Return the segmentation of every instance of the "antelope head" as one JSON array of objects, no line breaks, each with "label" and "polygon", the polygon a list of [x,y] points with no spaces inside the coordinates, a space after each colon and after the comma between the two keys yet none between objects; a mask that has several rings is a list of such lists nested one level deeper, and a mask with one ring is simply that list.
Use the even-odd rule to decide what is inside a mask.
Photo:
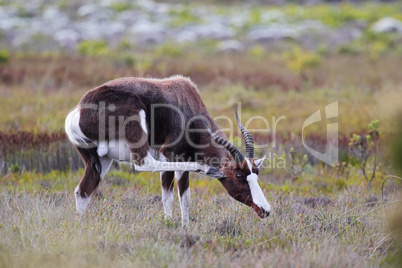
[{"label": "antelope head", "polygon": [[209,130],[209,133],[214,141],[228,150],[233,157],[233,161],[229,161],[225,162],[219,172],[223,175],[219,179],[222,184],[230,195],[236,200],[253,208],[259,217],[264,218],[269,216],[271,208],[264,195],[257,181],[258,181],[259,168],[265,159],[265,155],[262,159],[254,159],[254,141],[252,136],[242,124],[240,121],[236,110],[236,115],[237,121],[246,145],[246,156],[243,156],[241,152],[231,143],[227,140]]}]

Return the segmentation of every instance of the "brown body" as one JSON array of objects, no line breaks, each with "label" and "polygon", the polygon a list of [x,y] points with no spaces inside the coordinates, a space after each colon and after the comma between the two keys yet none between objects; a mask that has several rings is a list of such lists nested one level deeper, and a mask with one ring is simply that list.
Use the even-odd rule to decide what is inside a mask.
[{"label": "brown body", "polygon": [[[124,135],[129,143],[136,144],[147,135],[147,141],[140,148],[132,148],[136,156],[145,157],[150,147],[159,151],[169,160],[182,158],[182,161],[195,161],[195,154],[203,154],[207,165],[214,157],[221,158],[231,158],[230,153],[222,147],[212,146],[210,135],[206,132],[201,133],[191,132],[193,130],[205,128],[206,122],[212,131],[220,130],[209,114],[196,87],[189,79],[178,76],[172,78],[160,80],[156,79],[130,78],[122,78],[110,81],[86,93],[80,102],[81,106],[92,104],[105,107],[105,138],[109,140],[118,137],[109,137],[109,133],[117,133],[121,136],[121,129],[119,117],[124,117],[124,122],[129,117],[138,115],[140,110],[145,110],[148,130],[147,134],[142,131],[138,120],[129,121],[124,127]],[[99,110],[90,108],[81,110],[80,128],[85,135],[92,140],[99,140]],[[191,143],[210,146],[202,150],[194,148]],[[113,118],[115,131],[109,129],[111,116]],[[190,142],[186,139],[185,135],[181,135],[184,131],[189,131]],[[189,120],[197,116],[205,120],[194,120],[189,124]],[[175,106],[184,117],[184,122],[177,110],[171,109]],[[119,107],[112,112],[109,107]],[[132,159],[139,164],[142,159]],[[160,104],[170,106],[165,107]]]},{"label": "brown body", "polygon": [[[259,216],[263,217],[270,213],[256,205],[251,196],[250,187],[246,179],[251,174],[258,174],[258,166],[252,158],[247,162],[238,150],[225,139],[224,135],[208,113],[196,87],[190,79],[178,76],[166,79],[122,78],[110,81],[90,91],[84,95],[77,108],[66,118],[66,131],[71,141],[76,145],[86,165],[85,174],[76,191],[77,196],[88,199],[110,166],[109,159],[121,160],[116,158],[111,159],[109,152],[113,149],[107,144],[104,155],[99,147],[114,140],[123,140],[128,147],[131,154],[130,160],[140,169],[150,157],[150,151],[155,152],[167,162],[178,162],[189,163],[195,167],[199,162],[211,169],[202,172],[196,168],[188,170],[193,171],[219,179],[232,197],[241,202],[253,207]],[[184,171],[183,167],[174,168],[172,163],[172,170],[151,170],[162,172],[161,176],[162,188],[164,195],[168,196],[173,189],[174,171],[180,170],[180,178],[176,178],[179,188],[179,198],[189,189],[189,173]]]}]

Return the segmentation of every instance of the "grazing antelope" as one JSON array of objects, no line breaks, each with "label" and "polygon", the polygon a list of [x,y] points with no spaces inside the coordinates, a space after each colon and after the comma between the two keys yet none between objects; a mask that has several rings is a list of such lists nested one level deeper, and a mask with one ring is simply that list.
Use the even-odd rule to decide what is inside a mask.
[{"label": "grazing antelope", "polygon": [[262,219],[270,214],[270,207],[258,183],[258,169],[264,159],[254,159],[254,142],[252,136],[241,123],[236,113],[237,121],[246,144],[246,157],[232,144],[228,141],[208,113],[195,84],[190,79],[179,76],[174,76],[166,79],[122,78],[110,81],[86,93],[76,108],[69,113],[65,122],[65,129],[69,139],[76,147],[85,164],[85,173],[75,191],[76,209],[79,214],[84,214],[90,201],[91,195],[110,168],[113,160],[133,163],[135,171],[144,171],[159,172],[162,186],[162,199],[165,215],[172,217],[173,192],[174,179],[177,183],[182,216],[182,225],[186,226],[189,221],[189,205],[190,199],[189,172],[194,172],[218,179],[233,198],[253,208]]}]

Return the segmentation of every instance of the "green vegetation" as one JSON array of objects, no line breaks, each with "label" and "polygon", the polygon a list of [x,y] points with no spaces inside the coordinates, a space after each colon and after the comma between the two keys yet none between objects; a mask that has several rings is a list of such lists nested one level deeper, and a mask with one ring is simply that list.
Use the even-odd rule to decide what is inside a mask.
[{"label": "green vegetation", "polygon": [[308,163],[308,156],[309,155],[305,154],[301,157],[301,154],[299,154],[295,151],[293,147],[291,147],[289,151],[289,164],[292,176],[292,181],[296,181],[298,178],[303,172],[305,168]]},{"label": "green vegetation", "polygon": [[[357,158],[359,167],[361,168],[364,178],[367,183],[368,190],[371,191],[371,182],[375,179],[376,175],[377,168],[379,164],[380,150],[380,137],[381,133],[378,129],[379,123],[379,119],[371,122],[368,126],[369,130],[368,134],[362,138],[362,136],[354,133],[352,138],[350,139],[349,146]],[[371,166],[371,174],[368,172],[369,166]]]},{"label": "green vegetation", "polygon": [[183,7],[176,9],[178,10],[171,10],[169,14],[174,15],[174,19],[170,23],[172,27],[176,27],[184,25],[190,23],[201,23],[202,19],[194,14],[194,10],[197,10],[193,7],[187,6],[181,6]]},{"label": "green vegetation", "polygon": [[290,69],[298,73],[302,73],[305,69],[312,67],[315,67],[320,63],[321,59],[319,55],[312,52],[307,51],[303,51],[299,48],[297,47],[295,48],[289,52],[284,54],[285,61],[289,69]]},{"label": "green vegetation", "polygon": [[126,11],[127,10],[131,10],[129,9],[133,8],[133,4],[132,4],[129,2],[113,2],[115,3],[111,3],[110,8],[115,11],[118,12]]},{"label": "green vegetation", "polygon": [[109,49],[107,43],[104,41],[87,40],[80,43],[78,47],[78,50],[81,54],[89,56],[98,56],[105,55],[108,53]]},{"label": "green vegetation", "polygon": [[371,24],[384,17],[391,17],[402,20],[401,10],[399,5],[387,5],[376,3],[368,3],[356,5],[344,2],[338,5],[327,5],[323,4],[308,6],[291,5],[285,6],[283,10],[286,15],[290,16],[296,20],[305,19],[316,19],[332,27],[339,27],[350,22],[363,21]]},{"label": "green vegetation", "polygon": [[[25,53],[11,54],[9,63],[0,67],[2,69],[0,89],[4,96],[0,101],[0,113],[9,115],[0,118],[0,122],[3,131],[8,131],[63,132],[65,115],[75,106],[86,91],[109,80],[124,76],[165,77],[176,74],[180,74],[191,77],[199,87],[202,96],[213,118],[223,114],[233,118],[233,110],[239,101],[243,104],[245,118],[250,117],[256,113],[269,119],[285,115],[286,119],[278,123],[279,135],[287,135],[292,132],[300,133],[303,122],[311,113],[327,104],[332,100],[340,100],[340,115],[341,135],[348,136],[365,128],[366,122],[373,118],[379,118],[385,129],[389,130],[394,127],[388,116],[394,114],[398,106],[385,104],[389,102],[394,103],[401,97],[399,68],[402,59],[391,52],[383,54],[373,61],[366,52],[354,56],[334,54],[312,56],[312,51],[305,54],[301,49],[294,53],[285,51],[283,55],[265,52],[260,58],[247,53],[230,55],[222,54],[203,55],[198,48],[179,51],[167,45],[157,53],[149,51],[126,53],[122,55],[110,53],[104,56],[87,56],[47,54],[35,56]],[[296,72],[288,66],[295,62],[301,72]],[[263,127],[262,122],[256,121],[256,127]],[[318,64],[314,58],[319,58]]]},{"label": "green vegetation", "polygon": [[3,50],[5,49],[1,50],[0,51],[0,64],[5,64],[9,62],[10,58],[10,54],[8,50]]}]

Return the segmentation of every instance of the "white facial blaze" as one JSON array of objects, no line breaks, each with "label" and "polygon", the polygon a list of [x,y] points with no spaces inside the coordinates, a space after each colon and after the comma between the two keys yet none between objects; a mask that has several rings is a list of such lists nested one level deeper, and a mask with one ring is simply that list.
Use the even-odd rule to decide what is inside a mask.
[{"label": "white facial blaze", "polygon": [[79,187],[80,186],[78,186],[75,191],[76,205],[76,211],[79,215],[83,215],[87,208],[90,202],[90,197],[84,197],[86,198],[81,197],[80,193],[81,191]]},{"label": "white facial blaze", "polygon": [[259,179],[258,178],[257,174],[253,173],[252,170],[252,165],[249,159],[246,159],[248,166],[250,170],[251,174],[247,176],[247,179],[251,193],[252,199],[255,204],[267,212],[270,212],[270,205],[267,201],[257,181]]}]

